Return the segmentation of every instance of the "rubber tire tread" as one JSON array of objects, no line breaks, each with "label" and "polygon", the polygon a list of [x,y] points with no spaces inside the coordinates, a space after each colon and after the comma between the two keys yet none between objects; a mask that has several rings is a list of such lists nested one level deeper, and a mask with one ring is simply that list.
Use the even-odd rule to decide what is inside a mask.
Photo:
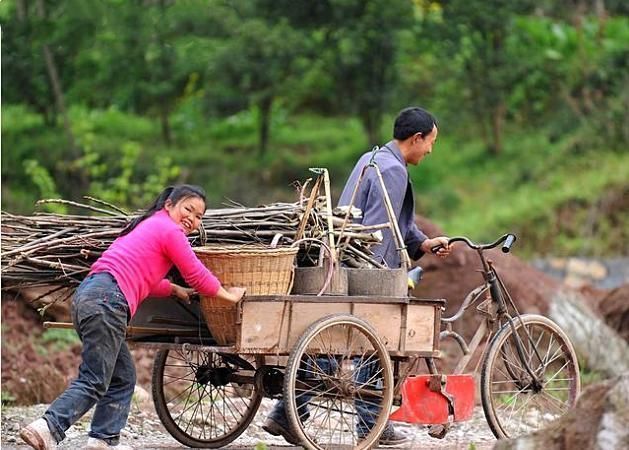
[{"label": "rubber tire tread", "polygon": [[[480,389],[482,406],[488,424],[492,432],[497,439],[511,439],[516,436],[508,436],[504,431],[494,413],[491,404],[491,399],[489,386],[491,370],[490,363],[493,359],[493,355],[499,350],[499,346],[509,337],[502,338],[507,334],[511,335],[512,331],[509,323],[505,323],[491,340],[485,353],[481,367],[481,376]],[[536,322],[541,323],[550,328],[562,338],[567,345],[572,359],[574,363],[577,376],[576,380],[577,384],[576,391],[575,404],[580,392],[580,384],[578,358],[570,340],[563,330],[554,322],[548,318],[537,314],[524,314],[520,316],[525,325]],[[513,318],[515,324],[518,329],[522,326],[517,318]]]},{"label": "rubber tire tread", "polygon": [[154,361],[152,377],[152,392],[155,409],[160,420],[171,436],[179,442],[186,446],[196,448],[220,448],[225,446],[237,439],[247,428],[255,416],[263,396],[253,384],[254,396],[250,405],[249,412],[240,425],[220,439],[203,440],[192,437],[179,428],[171,416],[163,393],[163,377],[165,364],[170,350],[159,350],[156,355]]},{"label": "rubber tire tread", "polygon": [[[375,329],[364,320],[352,315],[343,313],[330,315],[322,318],[310,325],[297,341],[291,352],[287,363],[284,384],[284,395],[287,418],[292,432],[298,436],[302,437],[302,445],[309,450],[323,450],[322,447],[317,446],[303,439],[301,430],[297,429],[298,415],[296,409],[292,408],[288,398],[287,392],[292,391],[295,384],[295,375],[299,367],[302,355],[311,339],[320,331],[330,326],[345,323],[351,323],[363,328],[376,342],[385,357],[383,361],[385,374],[388,374],[390,383],[389,398],[384,401],[383,410],[391,410],[393,399],[394,380],[391,359],[385,345],[379,337]],[[381,424],[375,424],[381,429],[368,441],[363,441],[362,445],[355,447],[354,450],[365,450],[374,447],[386,425],[389,415]],[[383,419],[380,415],[378,422]]]}]

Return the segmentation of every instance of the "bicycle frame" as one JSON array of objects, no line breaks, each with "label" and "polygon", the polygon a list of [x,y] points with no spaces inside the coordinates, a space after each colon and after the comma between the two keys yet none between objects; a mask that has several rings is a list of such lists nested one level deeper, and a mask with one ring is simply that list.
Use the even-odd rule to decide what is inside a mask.
[{"label": "bicycle frame", "polygon": [[[472,290],[466,297],[458,311],[452,317],[445,317],[440,320],[446,324],[446,329],[440,333],[440,339],[452,338],[458,343],[464,355],[453,370],[453,374],[463,374],[470,361],[486,334],[488,343],[493,334],[507,322],[512,329],[516,351],[521,362],[531,379],[531,383],[536,387],[541,387],[539,377],[531,370],[529,362],[524,353],[522,340],[516,330],[514,319],[509,312],[509,305],[513,309],[515,318],[522,323],[520,315],[506,287],[497,272],[492,261],[485,258],[483,251],[487,249],[491,249],[504,242],[503,252],[508,252],[511,244],[516,240],[514,235],[504,235],[492,244],[482,245],[474,244],[464,237],[451,238],[450,242],[462,241],[472,248],[476,250],[481,261],[483,275],[485,283]],[[476,308],[477,312],[485,316],[468,345],[463,337],[452,330],[451,324],[463,316],[467,309],[480,300],[484,299]],[[532,348],[541,362],[541,358],[528,331],[522,327],[528,341],[533,344]],[[482,360],[486,346],[478,361]]]}]

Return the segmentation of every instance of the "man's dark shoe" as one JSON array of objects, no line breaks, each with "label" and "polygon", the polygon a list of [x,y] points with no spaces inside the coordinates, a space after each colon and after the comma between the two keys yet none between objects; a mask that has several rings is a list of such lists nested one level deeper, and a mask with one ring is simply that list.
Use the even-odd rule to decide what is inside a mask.
[{"label": "man's dark shoe", "polygon": [[392,426],[388,426],[381,435],[379,439],[379,445],[387,446],[398,445],[407,442],[409,438],[406,434],[401,431],[397,430]]},{"label": "man's dark shoe", "polygon": [[277,436],[281,436],[289,443],[298,446],[302,445],[300,439],[288,428],[283,426],[271,418],[267,418],[262,426],[262,429],[272,435]]}]

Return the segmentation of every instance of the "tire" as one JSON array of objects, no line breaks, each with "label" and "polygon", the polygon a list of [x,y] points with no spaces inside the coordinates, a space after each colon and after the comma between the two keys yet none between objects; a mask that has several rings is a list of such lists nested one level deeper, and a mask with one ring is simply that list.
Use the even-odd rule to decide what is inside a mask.
[{"label": "tire", "polygon": [[[562,415],[575,405],[580,389],[579,367],[576,354],[569,339],[559,326],[549,319],[539,315],[527,314],[513,320],[516,331],[521,340],[524,352],[531,369],[541,380],[541,384],[535,387],[518,354],[515,342],[514,331],[508,322],[503,326],[490,342],[482,363],[481,378],[481,399],[487,421],[494,435],[499,439],[509,439],[541,429]],[[525,334],[524,330],[528,331],[530,338]]]},{"label": "tire", "polygon": [[155,356],[152,379],[152,390],[155,409],[163,425],[176,440],[189,447],[202,448],[220,448],[230,443],[243,433],[255,416],[263,396],[253,383],[237,385],[227,381],[229,374],[247,370],[251,372],[253,379],[253,371],[262,364],[259,356],[252,362],[235,355],[223,355],[210,352],[187,351],[179,350],[160,350]]},{"label": "tire", "polygon": [[[287,417],[293,432],[307,449],[314,450],[333,448],[344,448],[367,449],[372,447],[377,441],[387,424],[393,399],[394,381],[390,356],[385,346],[372,327],[363,320],[347,314],[339,314],[323,318],[311,325],[298,340],[288,359],[284,383],[284,397]],[[298,407],[298,401],[307,393],[309,397],[308,408]],[[376,423],[369,427],[361,420],[368,416]],[[369,413],[357,414],[357,408],[370,407]],[[362,423],[363,429],[357,429]]]}]

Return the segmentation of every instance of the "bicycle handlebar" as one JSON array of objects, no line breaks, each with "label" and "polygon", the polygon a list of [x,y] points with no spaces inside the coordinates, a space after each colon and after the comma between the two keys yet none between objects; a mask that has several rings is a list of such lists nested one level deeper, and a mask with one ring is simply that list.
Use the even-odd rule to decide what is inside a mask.
[{"label": "bicycle handlebar", "polygon": [[[500,244],[504,242],[504,243],[501,249],[503,253],[507,253],[510,251],[511,247],[517,238],[514,234],[509,233],[504,235],[492,243],[488,244],[476,244],[466,237],[462,236],[453,237],[448,239],[448,244],[451,244],[455,242],[464,242],[471,248],[477,250],[486,250],[491,249],[496,247]],[[443,247],[442,245],[438,245],[431,248],[431,253],[436,253],[439,249]]]},{"label": "bicycle handlebar", "polygon": [[503,245],[501,249],[503,253],[507,253],[509,252],[511,247],[516,240],[516,236],[513,234],[507,234]]}]

